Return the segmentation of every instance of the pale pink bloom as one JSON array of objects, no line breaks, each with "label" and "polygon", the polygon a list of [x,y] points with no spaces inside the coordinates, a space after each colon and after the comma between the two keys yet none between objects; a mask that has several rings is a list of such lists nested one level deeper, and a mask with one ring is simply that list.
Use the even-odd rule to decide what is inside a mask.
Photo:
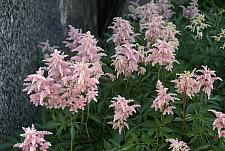
[{"label": "pale pink bloom", "polygon": [[82,31],[81,29],[77,29],[75,28],[71,25],[69,25],[69,29],[70,28],[68,32],[68,36],[70,37],[66,38],[67,41],[62,42],[66,44],[66,47],[71,48],[69,49],[74,50],[79,44],[78,42],[80,41],[83,34],[82,35]]},{"label": "pale pink bloom", "polygon": [[81,36],[81,38],[78,42],[79,45],[74,49],[71,51],[78,52],[76,53],[78,54],[70,59],[76,62],[80,62],[93,63],[100,62],[101,57],[106,55],[100,52],[104,50],[103,49],[97,46],[97,41],[91,33],[89,31],[87,32]]},{"label": "pale pink bloom", "polygon": [[108,107],[113,107],[114,109],[114,118],[112,122],[110,122],[108,123],[113,125],[113,129],[119,129],[119,134],[121,134],[123,128],[126,127],[129,129],[129,127],[127,122],[127,118],[131,115],[133,115],[133,111],[135,114],[136,112],[135,108],[140,107],[140,105],[136,105],[136,104],[133,105],[129,105],[130,102],[133,102],[133,100],[126,100],[125,98],[118,95],[118,97],[114,97],[112,101],[111,102],[112,104]]},{"label": "pale pink bloom", "polygon": [[177,34],[179,34],[179,31],[176,30],[176,25],[175,25],[171,22],[167,22],[164,26],[162,32],[161,30],[160,39],[161,39],[170,43],[171,43],[171,44],[173,48],[173,49],[177,49],[179,45],[179,42],[177,38],[176,37]]},{"label": "pale pink bloom", "polygon": [[48,77],[48,78],[43,77],[44,71],[42,68],[38,68],[40,69],[34,74],[28,75],[26,79],[23,81],[27,82],[23,84],[27,87],[23,90],[28,92],[26,93],[29,94],[30,94],[30,98],[32,103],[33,103],[37,106],[39,105],[43,106],[44,104],[44,99],[50,94],[51,90],[50,90],[53,83],[54,79]]},{"label": "pale pink bloom", "polygon": [[147,42],[151,44],[152,42],[156,42],[154,41],[159,38],[162,33],[165,21],[164,21],[162,16],[155,16],[157,17],[153,17],[152,20],[147,23],[143,24],[141,24],[141,28],[142,30],[146,30],[145,33],[145,38],[147,41]]},{"label": "pale pink bloom", "polygon": [[69,63],[68,63],[65,61],[64,60],[65,57],[67,57],[67,55],[65,55],[59,51],[58,51],[55,49],[53,53],[50,55],[51,57],[46,59],[45,61],[48,63],[45,63],[49,66],[47,68],[48,72],[48,76],[52,78],[57,81],[58,80],[60,80],[63,76],[67,76],[71,72],[69,67]]},{"label": "pale pink bloom", "polygon": [[169,138],[165,140],[167,141],[165,142],[170,142],[171,143],[169,149],[171,149],[171,151],[189,151],[190,149],[185,142],[181,141],[178,141],[177,137],[176,139],[170,138]]},{"label": "pale pink bloom", "polygon": [[214,120],[213,127],[214,130],[217,129],[219,137],[224,137],[225,139],[225,115],[224,113],[213,110],[208,110],[212,112],[216,115],[216,119]]},{"label": "pale pink bloom", "polygon": [[176,91],[181,94],[183,93],[190,97],[191,98],[200,91],[201,85],[201,83],[197,80],[196,79],[197,75],[195,74],[195,70],[191,71],[193,72],[187,71],[183,72],[185,73],[178,74],[176,74],[180,76],[176,79],[171,82],[173,82],[176,84],[176,88],[177,90]]},{"label": "pale pink bloom", "polygon": [[150,54],[146,57],[146,63],[152,62],[152,65],[159,64],[161,66],[167,66],[164,68],[168,71],[172,71],[174,61],[175,62],[177,62],[174,51],[175,51],[171,43],[164,41],[159,41],[159,42],[155,44],[155,48],[153,48],[149,50]]},{"label": "pale pink bloom", "polygon": [[211,70],[208,68],[206,67],[208,66],[202,66],[203,68],[202,70],[198,70],[199,73],[200,71],[200,75],[197,76],[197,79],[203,87],[203,91],[207,94],[208,98],[210,98],[211,92],[212,88],[213,90],[213,85],[215,80],[219,80],[222,81],[222,79],[216,76],[215,71]]},{"label": "pale pink bloom", "polygon": [[176,98],[175,99],[176,94],[172,93],[167,93],[168,89],[169,88],[164,87],[164,86],[161,81],[158,80],[157,83],[156,88],[157,88],[156,92],[157,90],[158,95],[155,100],[154,99],[152,106],[150,107],[155,109],[155,111],[159,109],[163,114],[163,115],[167,114],[170,115],[168,114],[173,114],[173,111],[172,110],[176,108],[173,106],[171,106],[171,102],[172,104],[175,100],[179,100]]},{"label": "pale pink bloom", "polygon": [[117,71],[117,77],[121,74],[125,75],[126,77],[130,75],[131,75],[132,72],[137,71],[138,71],[138,64],[140,61],[140,56],[141,56],[140,52],[139,52],[133,48],[135,46],[132,44],[128,44],[128,43],[126,44],[121,45],[123,46],[118,46],[115,48],[116,52],[117,53],[113,56],[111,57],[114,59],[112,64],[115,66],[115,70]]},{"label": "pale pink bloom", "polygon": [[173,6],[174,7],[169,0],[158,0],[157,6],[158,4],[159,10],[157,11],[159,11],[161,15],[164,15],[162,16],[166,19],[170,19],[174,13],[172,10]]},{"label": "pale pink bloom", "polygon": [[134,39],[135,35],[135,33],[134,33],[133,28],[130,24],[129,21],[126,20],[121,18],[122,17],[115,17],[113,22],[113,26],[109,26],[109,28],[113,30],[113,34],[111,38],[108,40],[112,40],[115,44],[116,46],[128,43],[132,43],[136,41]]},{"label": "pale pink bloom", "polygon": [[180,6],[183,8],[183,16],[188,17],[186,18],[191,18],[195,16],[199,13],[198,4],[198,0],[192,0],[189,6],[185,7],[184,6]]},{"label": "pale pink bloom", "polygon": [[47,131],[37,131],[34,126],[32,123],[32,127],[24,128],[23,129],[25,133],[20,135],[25,138],[23,143],[18,143],[13,146],[16,147],[20,148],[24,151],[34,151],[38,150],[38,148],[42,151],[47,151],[47,149],[51,146],[50,142],[47,142],[44,138],[45,135],[53,134]]}]

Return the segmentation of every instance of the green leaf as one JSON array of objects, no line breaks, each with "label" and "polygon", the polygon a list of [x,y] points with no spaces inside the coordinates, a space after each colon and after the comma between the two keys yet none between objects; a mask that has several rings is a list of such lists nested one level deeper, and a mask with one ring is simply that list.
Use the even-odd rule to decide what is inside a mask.
[{"label": "green leaf", "polygon": [[71,139],[74,139],[75,137],[75,129],[73,125],[71,125],[70,130]]}]

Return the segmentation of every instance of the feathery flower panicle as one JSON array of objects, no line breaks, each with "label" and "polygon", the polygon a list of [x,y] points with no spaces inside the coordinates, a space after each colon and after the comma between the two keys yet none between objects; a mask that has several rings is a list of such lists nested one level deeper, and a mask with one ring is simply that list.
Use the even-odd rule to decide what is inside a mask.
[{"label": "feathery flower panicle", "polygon": [[45,103],[44,104],[44,100],[49,94],[50,96],[51,90],[51,86],[54,82],[54,79],[47,77],[46,79],[44,76],[44,70],[42,68],[38,68],[40,69],[35,73],[37,74],[32,74],[27,76],[27,78],[23,81],[25,81],[24,85],[26,86],[24,90],[22,91],[27,91],[27,95],[28,93],[30,96],[30,101],[37,106],[39,105],[43,106]]},{"label": "feathery flower panicle", "polygon": [[181,6],[183,10],[183,16],[189,18],[196,17],[194,16],[198,15],[199,11],[198,6],[198,0],[192,0],[189,6],[186,7],[182,6]]},{"label": "feathery flower panicle", "polygon": [[71,60],[75,61],[76,62],[80,62],[93,63],[100,62],[101,57],[106,55],[104,53],[100,53],[104,50],[103,49],[97,46],[97,41],[91,33],[89,31],[87,32],[81,36],[81,38],[78,42],[79,45],[75,48],[76,49],[71,50],[77,52],[77,55],[72,57]]},{"label": "feathery flower panicle", "polygon": [[134,34],[133,28],[130,24],[129,21],[126,20],[121,18],[122,17],[115,17],[113,22],[113,26],[109,26],[109,28],[113,30],[113,34],[111,38],[108,40],[112,40],[115,44],[116,46],[128,43],[133,43],[135,42],[134,38],[135,36],[135,32]]},{"label": "feathery flower panicle", "polygon": [[191,29],[192,32],[196,32],[197,34],[195,37],[195,38],[202,39],[203,35],[203,34],[202,30],[207,28],[211,26],[210,25],[206,23],[205,22],[205,18],[203,14],[198,14],[192,17],[190,22],[192,22],[190,23],[192,24],[185,27]]},{"label": "feathery flower panicle", "polygon": [[50,46],[49,41],[48,39],[46,42],[39,42],[41,43],[37,46],[42,49],[42,53],[44,54],[44,58],[48,58],[50,53],[53,53],[56,48],[60,48],[57,46]]},{"label": "feathery flower panicle", "polygon": [[198,70],[198,72],[201,74],[197,76],[197,79],[203,87],[203,91],[207,94],[209,100],[211,93],[212,88],[213,90],[213,84],[215,80],[219,80],[222,81],[222,79],[216,76],[215,71],[211,70],[208,68],[206,67],[208,66],[202,66],[203,68],[202,70]]},{"label": "feathery flower panicle", "polygon": [[[217,41],[222,41],[220,40],[225,38],[225,29],[221,29],[221,32],[216,36],[211,36]],[[219,48],[225,49],[225,41],[223,45],[224,46],[222,46]]]},{"label": "feathery flower panicle", "polygon": [[153,0],[152,1],[142,6],[139,6],[138,1],[136,2],[132,2],[130,6],[129,7],[131,14],[129,15],[135,19],[140,19],[140,24],[145,24],[149,22],[155,17],[159,16],[159,7],[155,4]]},{"label": "feathery flower panicle", "polygon": [[129,105],[130,102],[133,102],[133,100],[126,100],[125,98],[118,95],[118,97],[114,97],[112,101],[111,102],[112,104],[108,107],[113,107],[114,109],[114,118],[112,122],[110,122],[108,123],[113,125],[113,129],[119,129],[119,134],[121,134],[123,128],[126,127],[129,129],[129,127],[127,122],[127,118],[131,115],[133,115],[133,111],[135,114],[136,112],[135,108],[140,107],[140,105],[136,105],[136,104],[133,105]]},{"label": "feathery flower panicle", "polygon": [[170,19],[171,18],[173,14],[175,14],[172,10],[173,6],[174,7],[169,0],[158,0],[158,3],[157,3],[159,10],[158,10],[160,13],[161,16],[162,14],[165,19]]},{"label": "feathery flower panicle", "polygon": [[178,49],[179,43],[178,38],[177,40],[176,35],[180,33],[180,32],[176,30],[176,25],[175,25],[171,22],[167,22],[164,27],[160,36],[160,39],[164,40],[172,44],[174,50],[177,49]]},{"label": "feathery flower panicle", "polygon": [[117,77],[121,74],[125,75],[126,77],[130,75],[131,75],[131,73],[138,70],[138,64],[140,61],[140,56],[141,56],[140,52],[139,52],[133,48],[135,46],[132,44],[128,44],[129,43],[125,44],[121,45],[123,46],[118,46],[114,49],[116,49],[116,54],[111,58],[115,58],[114,59],[112,64],[115,66],[115,70],[117,71]]},{"label": "feathery flower panicle", "polygon": [[150,44],[154,42],[155,42],[155,40],[159,38],[162,33],[165,22],[166,21],[164,21],[162,16],[158,16],[153,18],[152,19],[150,22],[143,24],[141,24],[141,28],[144,32],[145,29],[145,38],[149,44]]},{"label": "feathery flower panicle", "polygon": [[195,70],[191,71],[193,72],[188,71],[184,71],[184,73],[178,74],[176,75],[179,75],[178,79],[173,80],[172,82],[173,82],[177,85],[175,86],[177,90],[176,91],[181,94],[183,93],[190,97],[191,98],[200,91],[201,85],[201,83],[196,79],[197,75],[195,74]]},{"label": "feathery flower panicle", "polygon": [[40,105],[49,108],[59,108],[64,109],[66,106],[72,112],[78,112],[79,109],[83,110],[85,106],[91,102],[92,100],[97,101],[99,79],[103,73],[101,64],[100,59],[104,54],[99,51],[103,50],[99,47],[97,47],[97,40],[88,32],[79,36],[81,38],[75,37],[78,31],[74,27],[70,26],[69,38],[66,40],[71,40],[77,38],[76,46],[70,51],[76,51],[78,55],[71,58],[67,62],[65,59],[66,55],[56,50],[45,60],[47,66],[45,69],[47,72],[47,79],[44,75],[44,71],[41,67],[36,74],[28,75],[24,82],[26,87],[23,91],[27,91],[30,96],[30,101],[34,103],[36,106]]},{"label": "feathery flower panicle", "polygon": [[70,67],[74,69],[72,75],[70,76],[64,77],[62,80],[64,84],[64,88],[62,88],[61,92],[62,94],[61,98],[66,100],[67,104],[66,104],[70,111],[74,112],[78,112],[79,109],[83,110],[86,105],[92,101],[92,100],[97,101],[98,92],[98,88],[97,86],[99,83],[99,79],[102,74],[103,74],[102,69],[98,64],[82,63],[77,63]]},{"label": "feathery flower panicle", "polygon": [[115,81],[116,80],[116,76],[111,73],[105,73],[105,75],[109,77],[112,81]]},{"label": "feathery flower panicle", "polygon": [[13,146],[13,147],[17,147],[22,149],[24,151],[35,151],[39,149],[42,151],[47,151],[47,149],[51,146],[50,142],[47,142],[44,138],[45,135],[53,134],[47,131],[37,131],[34,126],[32,123],[32,127],[24,128],[23,129],[25,133],[20,135],[25,138],[23,143],[18,143]]},{"label": "feathery flower panicle", "polygon": [[169,149],[171,149],[171,151],[189,151],[190,149],[185,142],[181,141],[178,141],[177,137],[176,139],[170,138],[169,138],[165,140],[167,141],[165,142],[170,142],[171,143]]},{"label": "feathery flower panicle", "polygon": [[56,48],[52,54],[51,54],[49,58],[45,59],[47,67],[48,72],[48,76],[54,79],[55,80],[59,80],[64,76],[68,75],[71,72],[69,67],[69,63],[68,63],[65,61],[64,60],[65,57],[67,57],[67,55],[65,55],[59,51],[57,51]]},{"label": "feathery flower panicle", "polygon": [[225,115],[224,113],[213,110],[208,110],[212,112],[216,115],[216,119],[214,120],[213,127],[214,130],[217,129],[218,133],[219,138],[220,137],[224,137],[225,139]]},{"label": "feathery flower panicle", "polygon": [[167,93],[168,89],[169,88],[164,87],[164,86],[161,81],[158,80],[157,83],[156,88],[157,88],[156,92],[157,90],[158,95],[155,100],[154,100],[152,105],[151,108],[155,108],[155,111],[159,109],[163,114],[164,115],[169,114],[167,115],[172,114],[173,114],[173,109],[175,109],[175,107],[170,104],[172,103],[176,100],[177,100],[179,99],[175,98],[176,94],[172,93]]},{"label": "feathery flower panicle", "polygon": [[68,36],[70,37],[66,38],[66,41],[62,42],[66,44],[65,47],[67,47],[71,49],[72,50],[74,50],[79,44],[78,42],[80,41],[83,34],[82,35],[82,31],[81,29],[77,29],[75,28],[71,25],[69,25],[69,29],[70,28],[68,32]]},{"label": "feathery flower panicle", "polygon": [[146,61],[147,63],[152,62],[152,65],[158,64],[162,66],[165,65],[166,67],[164,68],[168,71],[172,71],[173,65],[174,62],[178,62],[176,60],[174,51],[175,51],[171,43],[164,41],[159,41],[159,42],[155,44],[155,48],[153,48],[149,50],[150,54],[146,57]]}]

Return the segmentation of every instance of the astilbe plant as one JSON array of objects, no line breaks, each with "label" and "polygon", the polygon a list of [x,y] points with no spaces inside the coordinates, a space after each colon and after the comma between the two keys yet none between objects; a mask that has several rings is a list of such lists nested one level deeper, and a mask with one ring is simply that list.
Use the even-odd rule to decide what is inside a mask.
[{"label": "astilbe plant", "polygon": [[[68,55],[55,47],[50,47],[48,42],[41,44],[42,49],[47,50],[52,53],[45,59],[46,67],[40,67],[36,74],[28,75],[25,81],[25,89],[30,97],[30,101],[37,106],[43,106],[49,109],[47,114],[54,123],[51,130],[54,134],[52,141],[52,146],[43,138],[50,132],[38,131],[33,127],[24,128],[24,142],[14,145],[26,151],[35,151],[39,146],[42,151],[63,149],[72,151],[77,150],[164,150],[180,151],[199,150],[205,147],[209,150],[221,150],[225,145],[224,139],[215,139],[215,135],[225,137],[224,113],[215,110],[222,110],[217,102],[213,102],[215,98],[213,90],[216,81],[223,81],[218,75],[203,62],[192,67],[192,63],[188,62],[189,67],[182,64],[187,61],[175,54],[180,51],[180,42],[184,40],[176,38],[184,36],[179,30],[184,31],[179,26],[170,21],[171,17],[177,24],[176,15],[181,14],[173,12],[173,4],[167,0],[160,0],[156,2],[152,1],[142,6],[133,1],[129,7],[131,12],[129,20],[121,17],[116,17],[109,28],[113,34],[104,41],[110,46],[105,49],[108,56],[104,54],[103,49],[98,46],[98,42],[90,32],[82,33],[81,29],[77,29],[69,25],[68,38],[63,42],[72,55]],[[190,19],[191,24],[186,27],[197,33],[198,42],[203,39],[203,29],[208,28],[203,13],[199,10],[197,0],[192,0],[189,6],[183,7],[183,19]],[[216,116],[215,122],[208,114],[208,110],[212,111]],[[185,47],[193,44],[185,40]],[[214,39],[221,40],[223,33]],[[201,64],[205,64],[200,70],[196,70]]]}]

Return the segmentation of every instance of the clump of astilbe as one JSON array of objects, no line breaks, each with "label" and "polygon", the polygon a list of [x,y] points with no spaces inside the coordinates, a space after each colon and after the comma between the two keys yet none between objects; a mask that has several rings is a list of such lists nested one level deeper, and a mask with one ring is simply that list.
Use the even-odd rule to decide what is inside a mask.
[{"label": "clump of astilbe", "polygon": [[[221,32],[216,36],[211,36],[218,42],[219,40],[220,42],[222,38],[225,38],[225,29],[221,29]],[[225,43],[224,41],[223,46],[222,46],[219,48],[225,49]]]},{"label": "clump of astilbe", "polygon": [[193,72],[188,71],[184,71],[184,73],[178,74],[176,74],[180,76],[176,79],[171,82],[173,82],[177,85],[175,86],[177,90],[176,91],[181,94],[185,94],[191,98],[200,91],[201,85],[201,83],[196,79],[197,77],[196,73],[195,75],[195,70],[191,71]]},{"label": "clump of astilbe", "polygon": [[72,50],[76,48],[79,44],[78,42],[80,41],[83,34],[82,35],[82,31],[81,29],[77,29],[70,25],[69,24],[69,28],[70,28],[68,32],[68,38],[66,38],[66,41],[62,42],[66,44],[65,46],[71,49]]},{"label": "clump of astilbe", "polygon": [[203,68],[202,70],[198,70],[198,72],[201,74],[197,76],[197,79],[203,87],[203,91],[207,94],[208,98],[210,98],[211,92],[212,88],[213,90],[213,85],[215,80],[219,80],[222,81],[222,79],[216,76],[215,71],[211,70],[208,68],[206,67],[208,66],[202,66]]},{"label": "clump of astilbe", "polygon": [[216,118],[213,123],[213,128],[214,130],[217,129],[218,133],[219,138],[220,137],[224,137],[225,139],[225,115],[224,113],[213,110],[208,110],[212,112],[216,115]]},{"label": "clump of astilbe", "polygon": [[45,131],[37,131],[32,123],[32,127],[24,128],[23,129],[25,133],[20,135],[20,136],[25,137],[24,142],[22,143],[18,143],[13,146],[16,147],[20,148],[24,151],[35,151],[39,149],[42,151],[47,151],[47,149],[51,146],[50,142],[47,142],[44,138],[45,135],[53,134],[51,132]]},{"label": "clump of astilbe", "polygon": [[165,142],[170,142],[171,143],[169,149],[171,149],[171,151],[189,151],[190,149],[185,142],[181,141],[178,141],[177,137],[176,139],[170,138],[169,138],[165,140],[167,141]]},{"label": "clump of astilbe", "polygon": [[200,13],[191,18],[190,23],[191,21],[191,24],[185,27],[191,29],[192,32],[196,32],[197,34],[195,37],[195,38],[202,39],[203,35],[203,34],[202,30],[207,28],[211,26],[210,25],[206,23],[205,24],[205,19],[204,14],[200,14]]},{"label": "clump of astilbe", "polygon": [[199,13],[198,4],[198,0],[192,0],[189,6],[186,7],[182,6],[181,6],[183,10],[183,16],[188,17],[186,18],[191,18],[195,16]]},{"label": "clump of astilbe", "polygon": [[115,66],[115,70],[117,71],[117,77],[121,74],[125,75],[125,77],[130,76],[132,72],[137,71],[138,71],[138,64],[140,61],[140,59],[141,53],[134,49],[134,45],[132,44],[126,43],[128,44],[123,44],[122,46],[118,46],[115,48],[116,52],[116,54],[111,58],[115,58],[114,59],[112,64]]},{"label": "clump of astilbe", "polygon": [[108,40],[112,40],[115,44],[117,46],[128,43],[133,43],[135,42],[134,38],[135,36],[135,32],[134,34],[133,28],[130,24],[129,21],[126,20],[121,18],[122,17],[115,17],[113,22],[113,26],[109,26],[109,28],[113,30],[113,34],[111,38]]},{"label": "clump of astilbe", "polygon": [[49,41],[48,39],[46,42],[39,42],[41,43],[37,46],[42,49],[42,53],[44,54],[44,58],[48,58],[51,53],[53,53],[56,48],[60,48],[57,46],[50,46]]},{"label": "clump of astilbe", "polygon": [[152,62],[152,65],[159,64],[161,66],[167,66],[164,68],[168,71],[172,71],[173,65],[174,62],[178,62],[175,57],[175,51],[171,43],[170,42],[162,41],[157,41],[159,42],[154,45],[155,47],[149,50],[150,53],[149,54],[146,58],[146,63]]},{"label": "clump of astilbe", "polygon": [[157,83],[156,88],[157,88],[156,92],[157,90],[158,95],[155,100],[154,99],[152,106],[150,106],[156,110],[160,109],[158,110],[163,113],[163,115],[169,114],[167,115],[173,114],[173,109],[175,109],[175,106],[171,105],[171,103],[172,103],[176,100],[178,99],[174,97],[177,95],[174,93],[167,93],[168,89],[169,88],[164,87],[164,86],[161,81],[158,80]]},{"label": "clump of astilbe", "polygon": [[114,109],[114,118],[112,122],[110,122],[108,123],[113,125],[113,129],[119,129],[119,133],[120,135],[124,127],[128,127],[126,128],[129,129],[129,126],[127,122],[127,118],[131,115],[133,115],[133,112],[136,113],[135,107],[136,108],[141,106],[136,104],[132,105],[129,105],[130,102],[133,102],[133,100],[126,100],[125,98],[118,95],[116,98],[115,96],[111,102],[112,104],[108,107],[113,107]]},{"label": "clump of astilbe", "polygon": [[[30,99],[36,106],[40,105],[49,108],[59,108],[64,109],[66,106],[72,112],[76,112],[80,109],[84,109],[85,106],[93,100],[97,102],[98,90],[99,78],[103,73],[100,60],[104,54],[99,51],[103,50],[97,46],[97,42],[95,38],[88,32],[81,35],[80,40],[76,44],[71,51],[77,51],[77,56],[71,58],[65,61],[65,55],[59,51],[55,50],[50,57],[45,60],[47,66],[45,69],[47,72],[46,79],[44,75],[44,71],[41,67],[37,73],[28,76],[25,80],[25,84],[26,88],[24,90],[30,94]],[[70,47],[74,44],[73,40],[71,43],[68,42],[67,44],[71,44]],[[71,27],[72,31],[70,32],[78,31]],[[74,35],[71,32],[70,36]]]},{"label": "clump of astilbe", "polygon": [[165,19],[170,19],[174,13],[172,10],[173,6],[174,7],[169,0],[158,0],[157,4],[159,9],[158,11],[159,11],[161,16],[162,14]]}]

